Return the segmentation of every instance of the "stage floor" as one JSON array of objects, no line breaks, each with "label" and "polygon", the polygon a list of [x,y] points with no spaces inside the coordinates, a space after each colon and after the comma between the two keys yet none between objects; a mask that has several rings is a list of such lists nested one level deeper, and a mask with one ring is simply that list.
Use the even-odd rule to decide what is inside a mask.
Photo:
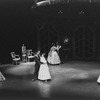
[{"label": "stage floor", "polygon": [[49,65],[50,72],[52,77],[52,80],[46,83],[38,80],[33,82],[31,81],[33,73],[34,73],[34,62],[28,63],[22,63],[19,65],[15,65],[9,64],[1,65],[0,68],[1,71],[6,78],[6,81],[0,82],[0,100],[39,100],[43,99],[62,100],[100,100],[100,87],[97,83],[97,79],[100,74],[100,63],[98,62],[94,62],[74,61],[70,61],[60,65]]}]

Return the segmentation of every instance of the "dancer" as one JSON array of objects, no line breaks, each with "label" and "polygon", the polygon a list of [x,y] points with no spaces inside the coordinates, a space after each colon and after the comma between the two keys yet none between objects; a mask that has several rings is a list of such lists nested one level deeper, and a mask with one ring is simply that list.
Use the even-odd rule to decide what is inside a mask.
[{"label": "dancer", "polygon": [[2,81],[6,80],[2,73],[0,71],[0,81]]},{"label": "dancer", "polygon": [[63,58],[63,60],[70,57],[69,55],[70,53],[70,43],[68,42],[70,42],[68,37],[66,37],[63,42],[62,45],[61,54]]},{"label": "dancer", "polygon": [[56,46],[58,55],[60,56],[60,54],[59,50],[61,47],[62,46],[58,44],[58,43],[57,41]]},{"label": "dancer", "polygon": [[60,58],[58,54],[59,50],[61,47],[61,46],[56,45],[58,46],[54,45],[51,47],[49,54],[48,52],[48,56],[47,60],[49,64],[60,64],[61,62]]},{"label": "dancer", "polygon": [[46,82],[49,80],[51,80],[51,76],[49,70],[49,66],[48,68],[47,62],[45,58],[45,53],[43,53],[40,58],[40,60],[43,64],[40,65],[40,67],[38,77],[39,80],[44,80]]},{"label": "dancer", "polygon": [[97,80],[97,82],[100,86],[100,74]]},{"label": "dancer", "polygon": [[40,51],[38,51],[35,55],[34,59],[35,63],[35,71],[34,72],[32,81],[34,81],[38,79],[38,74],[41,62],[40,61]]}]

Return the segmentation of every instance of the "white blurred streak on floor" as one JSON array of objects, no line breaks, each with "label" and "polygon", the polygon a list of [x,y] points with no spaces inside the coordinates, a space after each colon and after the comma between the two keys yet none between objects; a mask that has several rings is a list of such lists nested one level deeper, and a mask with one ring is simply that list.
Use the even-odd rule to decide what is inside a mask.
[{"label": "white blurred streak on floor", "polygon": [[50,96],[50,87],[51,85],[50,84],[45,82],[40,81],[36,84],[38,84],[39,92],[40,92],[40,96],[47,98],[51,97]]},{"label": "white blurred streak on floor", "polygon": [[18,65],[16,65],[8,69],[6,72],[7,73],[15,75],[22,75],[33,74],[34,70],[34,68],[35,62],[28,62],[26,63],[21,63]]}]

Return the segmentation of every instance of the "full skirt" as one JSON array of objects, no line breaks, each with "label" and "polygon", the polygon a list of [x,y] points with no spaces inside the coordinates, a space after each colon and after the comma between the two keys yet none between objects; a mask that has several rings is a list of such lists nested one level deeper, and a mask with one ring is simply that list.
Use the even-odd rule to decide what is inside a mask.
[{"label": "full skirt", "polygon": [[98,83],[100,83],[100,74],[97,80]]},{"label": "full skirt", "polygon": [[48,66],[47,64],[41,64],[40,67],[38,75],[38,79],[41,80],[47,80],[51,79],[51,77]]},{"label": "full skirt", "polygon": [[53,64],[60,64],[61,62],[60,58],[57,52],[56,51],[52,51],[51,54],[49,54],[47,59],[48,63]]}]

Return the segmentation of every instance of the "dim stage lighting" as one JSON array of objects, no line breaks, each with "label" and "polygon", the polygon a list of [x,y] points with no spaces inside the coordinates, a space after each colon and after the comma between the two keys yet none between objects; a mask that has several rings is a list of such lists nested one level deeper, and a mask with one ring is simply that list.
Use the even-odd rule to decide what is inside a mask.
[{"label": "dim stage lighting", "polygon": [[39,6],[46,5],[50,5],[51,4],[50,0],[46,0],[42,1],[36,2],[36,5]]}]

